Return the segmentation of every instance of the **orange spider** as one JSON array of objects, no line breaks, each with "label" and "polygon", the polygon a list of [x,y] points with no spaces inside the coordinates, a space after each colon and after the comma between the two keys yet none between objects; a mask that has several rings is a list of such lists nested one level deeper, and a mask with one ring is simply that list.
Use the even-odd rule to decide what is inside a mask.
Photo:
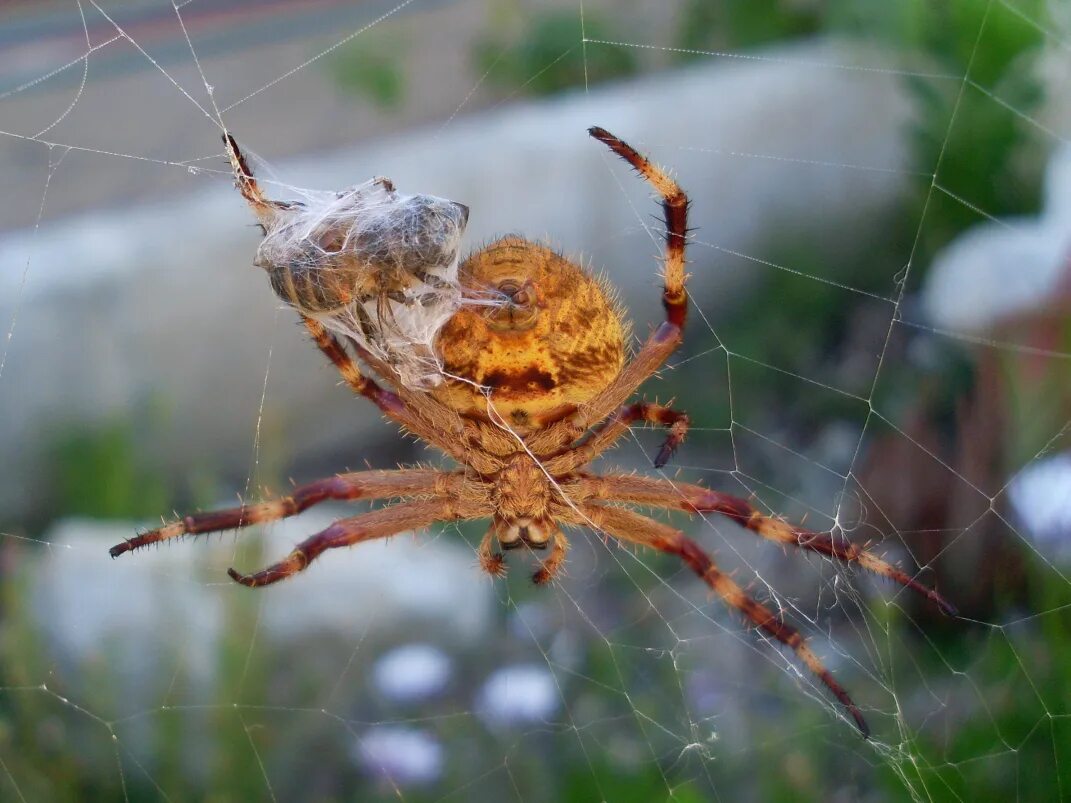
[{"label": "orange spider", "polygon": [[[593,474],[585,468],[639,421],[666,426],[670,432],[654,464],[663,466],[687,433],[688,417],[663,405],[627,401],[680,345],[687,307],[685,256],[689,202],[684,192],[665,172],[611,133],[596,127],[588,132],[631,165],[660,195],[667,229],[663,273],[665,318],[630,359],[626,359],[627,326],[607,287],[584,268],[543,246],[515,236],[506,237],[469,256],[459,268],[464,290],[499,293],[509,302],[486,308],[460,306],[439,332],[436,344],[445,380],[430,389],[415,389],[401,382],[389,364],[354,339],[342,340],[316,319],[302,315],[311,336],[351,388],[405,430],[443,451],[461,466],[451,471],[416,468],[346,473],[298,487],[290,496],[247,506],[190,515],[111,548],[112,557],[177,536],[239,528],[292,516],[325,500],[388,499],[396,503],[338,521],[302,542],[285,559],[251,575],[228,570],[233,580],[250,587],[268,585],[302,571],[324,551],[448,521],[492,519],[478,552],[482,568],[498,577],[506,570],[502,550],[521,546],[550,551],[533,578],[538,585],[554,579],[569,546],[561,526],[588,527],[618,539],[678,556],[721,598],[759,628],[790,648],[848,710],[864,737],[870,733],[861,712],[801,636],[777,614],[748,596],[697,543],[675,528],[634,511],[632,506],[723,515],[764,538],[852,563],[923,594],[951,616],[955,609],[937,593],[868,551],[830,533],[815,533],[761,513],[745,500],[694,484],[617,473]],[[265,199],[232,138],[227,140],[239,188],[261,218],[294,207]],[[348,347],[390,386],[389,390],[362,373]]]}]

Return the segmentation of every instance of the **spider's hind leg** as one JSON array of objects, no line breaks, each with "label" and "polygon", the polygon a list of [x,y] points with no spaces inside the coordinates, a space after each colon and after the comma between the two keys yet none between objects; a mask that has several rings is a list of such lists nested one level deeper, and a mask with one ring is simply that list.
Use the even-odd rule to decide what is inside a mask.
[{"label": "spider's hind leg", "polygon": [[582,510],[588,519],[602,531],[616,538],[678,556],[729,606],[735,609],[753,625],[792,650],[803,664],[817,677],[845,708],[864,738],[869,738],[869,728],[858,707],[797,630],[784,622],[780,616],[747,595],[745,591],[729,577],[699,545],[674,528],[623,508],[598,505],[585,505]]}]

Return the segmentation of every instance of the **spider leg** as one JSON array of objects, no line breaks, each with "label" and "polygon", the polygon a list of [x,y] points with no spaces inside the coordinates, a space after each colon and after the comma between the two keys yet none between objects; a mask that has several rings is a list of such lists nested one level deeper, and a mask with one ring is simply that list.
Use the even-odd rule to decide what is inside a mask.
[{"label": "spider leg", "polygon": [[598,426],[587,439],[545,463],[547,470],[554,475],[571,472],[590,462],[612,446],[620,437],[626,433],[633,422],[641,420],[647,423],[660,425],[670,430],[654,461],[655,468],[662,468],[683,441],[689,428],[689,418],[686,413],[674,411],[668,406],[655,403],[638,402],[620,408],[613,416]]},{"label": "spider leg", "polygon": [[270,200],[264,195],[236,141],[229,133],[224,133],[223,138],[238,190],[254,212],[263,225],[272,221],[277,210],[291,208],[290,204]]},{"label": "spider leg", "polygon": [[398,395],[381,387],[373,380],[363,374],[357,364],[336,337],[325,328],[323,324],[314,319],[303,315],[302,320],[317,346],[334,365],[350,388],[371,401],[387,416],[398,423],[410,428],[415,423],[419,430],[419,422],[414,422],[406,409],[405,404]]},{"label": "spider leg", "polygon": [[936,591],[923,585],[903,571],[863,548],[841,537],[836,538],[830,533],[818,533],[792,525],[781,519],[763,514],[744,499],[696,485],[629,475],[605,475],[583,479],[581,493],[597,499],[668,509],[679,509],[694,513],[714,513],[727,517],[759,536],[776,542],[819,553],[842,561],[855,563],[873,573],[887,578],[922,595],[938,606],[945,615],[957,616],[957,609]]},{"label": "spider leg", "polygon": [[[370,400],[388,417],[422,439],[438,447],[463,463],[469,452],[467,440],[461,432],[462,426],[455,417],[439,415],[432,421],[419,414],[428,405],[427,401],[412,404],[415,398],[424,397],[428,394],[412,394],[404,391],[406,398],[382,387],[362,373],[356,361],[346,350],[340,341],[317,320],[302,315],[305,325],[318,347],[334,365],[348,386],[356,393]],[[382,370],[390,370],[385,365]]]},{"label": "spider leg", "polygon": [[709,555],[677,529],[622,508],[586,505],[581,510],[596,527],[613,537],[679,556],[728,605],[738,611],[753,624],[794,651],[799,658],[822,682],[846,709],[865,738],[869,738],[869,728],[860,711],[847,693],[808,645],[801,634],[768,608],[749,597],[745,591],[720,569]]},{"label": "spider leg", "polygon": [[489,528],[482,539],[477,552],[479,561],[482,569],[493,577],[504,577],[507,571],[504,556],[499,552],[493,551],[493,546],[497,541],[494,528]]},{"label": "spider leg", "polygon": [[662,273],[663,283],[662,299],[667,319],[652,332],[638,352],[623,368],[614,380],[573,415],[551,426],[538,439],[538,443],[556,443],[569,442],[622,405],[646,379],[656,372],[681,343],[687,308],[685,254],[689,200],[686,194],[666,172],[620,139],[599,127],[591,127],[588,134],[607,146],[626,161],[649,182],[661,198],[666,229],[666,238]]},{"label": "spider leg", "polygon": [[501,463],[483,450],[475,447],[474,436],[456,413],[426,393],[410,391],[395,380],[391,381],[392,369],[352,340],[362,359],[395,387],[397,393],[383,388],[362,373],[357,363],[338,339],[317,320],[303,316],[304,323],[319,348],[335,366],[348,386],[357,393],[371,400],[389,418],[461,463],[470,465],[481,473],[491,473],[501,468]]},{"label": "spider leg", "polygon": [[352,545],[364,541],[391,536],[403,531],[422,528],[436,521],[456,518],[454,501],[448,498],[402,503],[341,520],[302,542],[284,559],[260,571],[244,576],[232,568],[228,570],[229,576],[237,582],[248,587],[257,587],[277,582],[303,570],[325,550]]},{"label": "spider leg", "polygon": [[257,504],[188,515],[179,520],[139,535],[111,548],[110,553],[112,557],[172,538],[242,528],[254,524],[273,521],[293,516],[315,505],[329,500],[380,499],[435,494],[440,479],[450,480],[459,476],[433,470],[415,469],[403,469],[391,471],[365,471],[338,475],[297,487],[291,495]]},{"label": "spider leg", "polygon": [[687,227],[688,197],[675,181],[662,169],[620,139],[599,127],[593,127],[588,130],[590,135],[604,144],[626,161],[644,178],[649,182],[661,198],[666,229],[666,245],[663,275],[664,281],[663,302],[667,315],[667,322],[679,329],[683,328],[687,312],[687,297],[684,287],[686,279],[684,270]]},{"label": "spider leg", "polygon": [[541,562],[540,569],[533,574],[532,579],[536,585],[545,585],[552,581],[556,576],[565,560],[568,548],[568,540],[559,528],[551,537],[551,554]]}]

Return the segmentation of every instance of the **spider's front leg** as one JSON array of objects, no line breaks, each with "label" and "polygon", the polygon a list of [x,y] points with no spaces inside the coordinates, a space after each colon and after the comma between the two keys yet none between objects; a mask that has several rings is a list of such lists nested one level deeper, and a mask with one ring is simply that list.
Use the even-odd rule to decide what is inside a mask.
[{"label": "spider's front leg", "polygon": [[819,533],[792,525],[782,519],[764,514],[744,499],[697,485],[629,475],[603,475],[583,478],[580,489],[586,499],[642,505],[664,509],[678,509],[693,513],[714,513],[732,520],[749,531],[763,538],[855,564],[875,574],[889,579],[929,599],[947,615],[957,616],[956,608],[935,590],[922,585],[918,580],[864,548],[832,533]]},{"label": "spider's front leg", "polygon": [[342,474],[297,487],[291,495],[257,504],[188,515],[179,520],[141,534],[111,548],[109,553],[113,558],[130,551],[173,538],[243,528],[253,524],[269,522],[293,516],[313,506],[329,500],[343,501],[365,499],[401,498],[435,494],[437,489],[446,491],[456,476],[433,470],[417,469],[402,469],[390,471],[367,471]]},{"label": "spider's front leg", "polygon": [[274,583],[303,570],[325,550],[356,544],[363,541],[391,536],[403,531],[420,529],[440,520],[458,519],[455,502],[449,498],[398,504],[338,521],[302,542],[284,559],[263,570],[247,575],[242,575],[232,568],[228,570],[229,577],[246,587],[257,587]]}]

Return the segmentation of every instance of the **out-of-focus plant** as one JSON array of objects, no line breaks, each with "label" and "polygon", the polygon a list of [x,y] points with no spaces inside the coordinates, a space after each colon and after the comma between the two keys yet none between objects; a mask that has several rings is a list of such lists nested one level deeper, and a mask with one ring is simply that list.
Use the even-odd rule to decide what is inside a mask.
[{"label": "out-of-focus plant", "polygon": [[385,112],[398,108],[405,100],[405,79],[401,65],[404,57],[400,44],[388,36],[369,41],[362,38],[354,41],[332,55],[327,63],[327,68],[337,84],[345,90],[363,96]]},{"label": "out-of-focus plant", "polygon": [[706,0],[688,0],[681,9],[677,27],[676,46],[682,51],[679,55],[682,60],[702,58],[702,54],[688,51],[706,51],[753,47],[790,38],[816,33],[821,29],[825,14],[825,4],[795,0],[723,0],[717,3]]},{"label": "out-of-focus plant", "polygon": [[94,428],[83,426],[61,429],[51,440],[46,457],[51,493],[48,502],[49,518],[71,515],[99,518],[124,518],[157,517],[170,506],[171,496],[164,478],[149,471],[137,459],[134,441],[134,428],[124,421],[107,421]]},{"label": "out-of-focus plant", "polygon": [[[994,217],[1037,209],[1043,150],[1034,148],[1037,131],[1024,119],[1039,107],[1043,94],[1037,78],[1037,64],[1045,38],[1044,30],[1028,21],[1046,19],[1045,0],[1021,0],[1013,11],[1003,4],[958,0],[935,3],[919,0],[891,3],[868,0],[861,2],[838,2],[830,4],[829,29],[881,43],[900,55],[913,73],[904,77],[917,113],[911,139],[913,167],[923,173],[933,173],[942,190],[931,194],[929,181],[916,184],[909,212],[902,217],[912,237],[917,229],[920,236],[914,259],[922,266],[959,232],[979,221],[979,209]],[[965,204],[948,194],[967,200]]]},{"label": "out-of-focus plant", "polygon": [[488,82],[504,89],[518,91],[533,95],[544,95],[631,75],[639,70],[639,66],[633,53],[625,48],[603,45],[583,47],[583,38],[611,41],[615,39],[612,28],[598,16],[590,13],[585,16],[583,29],[578,15],[573,11],[550,11],[540,13],[526,23],[521,35],[498,33],[487,37],[476,45],[474,52],[475,67],[479,74],[486,74]]}]

